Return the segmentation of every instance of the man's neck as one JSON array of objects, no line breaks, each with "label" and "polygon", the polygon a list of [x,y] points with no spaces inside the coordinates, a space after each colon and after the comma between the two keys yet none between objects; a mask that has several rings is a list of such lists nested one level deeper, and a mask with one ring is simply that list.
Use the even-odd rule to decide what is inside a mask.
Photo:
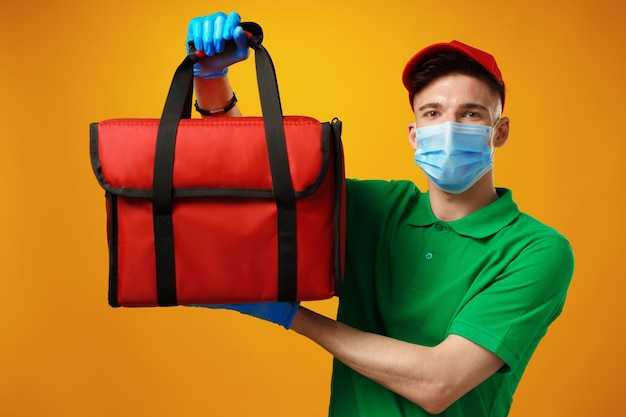
[{"label": "man's neck", "polygon": [[498,199],[498,195],[493,184],[493,180],[488,173],[473,186],[468,190],[460,194],[453,194],[442,191],[431,184],[429,188],[430,203],[433,213],[439,220],[449,222],[457,220],[467,216],[477,211]]}]

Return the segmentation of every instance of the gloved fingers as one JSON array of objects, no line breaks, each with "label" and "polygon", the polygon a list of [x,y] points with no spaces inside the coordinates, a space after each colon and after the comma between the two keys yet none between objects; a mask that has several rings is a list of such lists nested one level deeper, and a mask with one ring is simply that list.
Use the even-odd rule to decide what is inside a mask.
[{"label": "gloved fingers", "polygon": [[195,49],[200,51],[204,51],[204,49],[199,49],[202,48],[201,36],[201,32],[202,24],[199,18],[195,18],[190,21],[188,26],[187,41],[187,54],[189,54],[189,42],[193,41]]},{"label": "gloved fingers", "polygon": [[224,37],[224,29],[226,17],[227,16],[222,13],[218,14],[214,14],[215,18],[212,23],[213,25],[211,32],[206,34],[211,37],[212,47],[215,53],[221,53],[224,49],[225,40]]},{"label": "gloved fingers", "polygon": [[230,12],[226,17],[224,24],[222,33],[223,39],[228,40],[233,39],[235,31],[239,28],[241,23],[241,19],[239,14],[235,12]]},{"label": "gloved fingers", "polygon": [[207,56],[211,56],[218,52],[219,42],[215,38],[215,32],[216,26],[222,25],[218,22],[226,15],[220,12],[205,17],[202,22],[202,32],[201,36],[202,40],[202,46],[204,51]]},{"label": "gloved fingers", "polygon": [[232,36],[236,45],[238,49],[242,50],[248,48],[248,39],[242,27],[241,26],[237,26],[234,30]]},{"label": "gloved fingers", "polygon": [[238,47],[240,48],[244,46],[242,37],[243,31],[240,26],[241,20],[240,15],[234,11],[228,14],[221,12],[217,12],[207,16],[193,18],[188,27],[188,32],[187,41],[193,40],[196,50],[204,52],[208,57],[224,51],[226,42],[234,38],[238,41]]},{"label": "gloved fingers", "polygon": [[252,302],[252,303],[209,305],[200,305],[194,304],[189,306],[196,307],[202,307],[212,309],[225,309],[232,310],[278,324],[289,330],[294,317],[300,305],[300,302]]},{"label": "gloved fingers", "polygon": [[213,31],[213,39],[215,51],[217,53],[224,52],[226,42],[232,40],[234,36],[234,32],[240,27],[241,20],[239,14],[235,12],[232,12],[227,15],[220,15],[215,19]]},{"label": "gloved fingers", "polygon": [[[193,40],[196,50],[204,52],[208,57],[222,51],[224,42],[222,38],[223,28],[223,23],[226,18],[226,14],[218,12],[211,15],[193,18],[190,22],[188,28],[187,42]],[[215,31],[217,27],[218,32]]]},{"label": "gloved fingers", "polygon": [[188,31],[187,42],[193,41],[195,49],[203,52],[207,55],[212,55],[213,53],[212,44],[207,39],[205,35],[206,31],[212,32],[212,23],[209,15],[208,17],[196,17],[191,20],[188,27]]}]

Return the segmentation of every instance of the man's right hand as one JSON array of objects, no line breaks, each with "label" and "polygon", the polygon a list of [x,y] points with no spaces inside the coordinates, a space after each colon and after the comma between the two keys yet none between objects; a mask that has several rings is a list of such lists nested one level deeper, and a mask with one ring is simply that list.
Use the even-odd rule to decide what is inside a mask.
[{"label": "man's right hand", "polygon": [[294,317],[300,306],[300,302],[258,302],[254,303],[233,304],[213,305],[189,305],[192,307],[199,307],[213,309],[224,309],[231,310],[268,321],[279,325],[287,329],[290,329]]},{"label": "man's right hand", "polygon": [[187,40],[187,53],[189,53],[189,42],[192,41],[196,50],[203,52],[207,56],[194,65],[194,76],[204,78],[215,78],[225,76],[229,66],[237,62],[247,59],[250,54],[247,37],[240,25],[241,19],[238,13],[232,12],[227,15],[221,11],[207,16],[195,17],[189,22]]}]

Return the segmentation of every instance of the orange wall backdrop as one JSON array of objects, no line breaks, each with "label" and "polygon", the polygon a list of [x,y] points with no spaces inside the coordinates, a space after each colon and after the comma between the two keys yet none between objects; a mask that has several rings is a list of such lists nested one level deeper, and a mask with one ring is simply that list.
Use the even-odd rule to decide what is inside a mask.
[{"label": "orange wall backdrop", "polygon": [[[619,2],[608,0],[555,1],[531,0],[492,3],[459,1],[315,2],[234,0],[229,2],[118,0],[102,2],[22,1],[3,5],[0,21],[2,93],[0,97],[0,230],[1,300],[0,305],[0,415],[9,417],[102,416],[324,416],[327,410],[331,357],[308,340],[273,325],[234,313],[180,308],[154,309],[111,309],[106,303],[107,279],[104,198],[89,166],[88,123],[114,117],[159,117],[173,71],[183,56],[188,19],[218,10],[235,10],[264,26],[266,45],[276,64],[285,114],[307,114],[326,121],[336,116],[342,118],[348,176],[364,178],[412,178],[422,187],[426,184],[413,162],[406,135],[412,116],[399,76],[405,62],[415,51],[428,43],[458,39],[492,52],[498,59],[509,88],[505,113],[513,120],[510,141],[496,154],[497,185],[511,187],[521,208],[568,235],[576,253],[576,271],[565,310],[540,346],[517,393],[511,416],[626,416],[626,404],[622,399],[625,343],[624,196],[626,142],[622,111],[626,95],[623,9]],[[260,115],[252,59],[231,69],[231,78],[245,114]],[[336,299],[308,304],[321,313],[334,315]]]}]

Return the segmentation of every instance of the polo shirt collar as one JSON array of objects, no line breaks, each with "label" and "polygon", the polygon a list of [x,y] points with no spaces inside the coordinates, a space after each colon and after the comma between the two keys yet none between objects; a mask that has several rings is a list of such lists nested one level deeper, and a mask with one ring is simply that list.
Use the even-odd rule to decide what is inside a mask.
[{"label": "polo shirt collar", "polygon": [[409,225],[419,227],[426,227],[438,223],[448,226],[460,235],[466,236],[479,239],[493,235],[512,222],[520,213],[518,207],[512,198],[512,193],[510,189],[498,188],[496,190],[499,196],[498,200],[467,216],[451,222],[444,222],[437,219],[433,213],[430,204],[429,193],[423,193],[417,203],[417,207],[411,214],[408,219]]}]

